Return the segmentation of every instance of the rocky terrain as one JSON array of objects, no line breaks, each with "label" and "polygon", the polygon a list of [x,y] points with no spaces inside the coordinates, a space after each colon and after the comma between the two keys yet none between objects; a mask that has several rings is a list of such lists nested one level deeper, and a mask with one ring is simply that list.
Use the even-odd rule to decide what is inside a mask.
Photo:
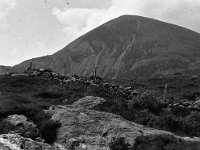
[{"label": "rocky terrain", "polygon": [[98,75],[104,78],[117,79],[135,79],[136,76],[141,77],[149,77],[157,75],[173,75],[178,73],[185,74],[198,74],[200,70],[199,71],[200,43],[199,45],[200,38],[200,34],[184,28],[171,24],[148,18],[137,16],[122,16],[104,24],[82,36],[65,47],[61,50],[52,55],[31,59],[17,65],[12,68],[22,72],[28,67],[30,62],[32,62],[34,67],[39,68],[50,68],[59,73],[69,75],[75,74],[83,76],[88,76],[93,74],[95,68]]},{"label": "rocky terrain", "polygon": [[[63,76],[49,70],[39,69],[28,75],[14,74],[0,76],[0,141],[0,148],[7,150],[33,149],[58,150],[65,150],[88,149],[93,150],[97,149],[106,150],[124,149],[131,150],[159,150],[164,148],[167,150],[175,149],[180,150],[198,150],[200,145],[200,134],[199,130],[200,106],[198,95],[191,86],[198,90],[199,77],[188,76],[187,79],[179,77],[171,79],[160,78],[156,79],[154,78],[142,85],[129,81],[123,84],[117,84],[118,81],[110,80],[106,80],[99,77],[85,77],[73,75],[74,76]],[[169,94],[175,92],[169,90],[180,87],[195,93],[193,95],[184,97],[185,93],[173,100]],[[167,96],[163,100],[163,88],[159,91],[161,85],[166,82],[169,83]]]},{"label": "rocky terrain", "polygon": [[74,104],[66,106],[58,106],[52,107],[45,112],[52,114],[52,119],[61,122],[61,126],[58,131],[57,142],[63,145],[69,149],[75,143],[74,147],[79,147],[80,149],[97,150],[109,150],[109,143],[111,143],[112,139],[116,138],[120,138],[124,137],[126,142],[131,145],[135,144],[134,143],[136,138],[140,136],[161,135],[170,135],[174,136],[179,139],[192,142],[200,142],[200,138],[189,138],[176,136],[168,132],[149,128],[143,126],[126,120],[119,116],[109,113],[103,112],[99,112],[94,110],[90,110],[95,107],[94,106],[99,104],[105,102],[105,100],[101,98],[95,97],[86,97],[79,100],[74,103]]},{"label": "rocky terrain", "polygon": [[58,145],[56,146],[52,146],[45,143],[37,142],[34,141],[28,138],[25,138],[19,135],[15,134],[2,134],[4,135],[0,135],[0,149],[3,150],[65,150],[65,149]]},{"label": "rocky terrain", "polygon": [[[6,134],[0,135],[0,148],[3,150],[38,150],[73,150],[77,149],[82,150],[109,150],[113,139],[119,139],[123,138],[126,143],[133,146],[135,144],[138,137],[159,136],[170,137],[187,143],[188,149],[192,149],[192,144],[196,145],[196,149],[200,148],[200,138],[195,138],[183,137],[177,136],[169,132],[154,129],[146,127],[136,123],[128,121],[117,115],[110,113],[96,111],[92,109],[96,106],[105,102],[106,100],[102,98],[97,97],[87,96],[75,102],[71,105],[64,105],[52,106],[47,110],[44,111],[51,115],[53,120],[61,122],[61,127],[58,129],[57,138],[53,146],[47,144],[42,141],[38,142],[32,140],[28,138],[23,137],[24,135],[22,133],[27,130],[24,128],[14,134]],[[28,127],[29,125],[30,131],[33,127],[37,128],[32,122],[28,122],[26,117],[15,115],[11,115],[6,120],[19,127],[22,126]]]}]

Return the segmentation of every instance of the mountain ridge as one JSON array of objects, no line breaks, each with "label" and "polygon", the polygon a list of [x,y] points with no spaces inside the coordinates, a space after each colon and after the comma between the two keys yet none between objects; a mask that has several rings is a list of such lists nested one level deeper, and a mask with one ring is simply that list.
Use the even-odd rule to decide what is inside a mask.
[{"label": "mountain ridge", "polygon": [[200,57],[200,34],[189,29],[157,20],[139,16],[123,15],[104,24],[90,31],[72,42],[62,49],[51,55],[32,59],[21,63],[13,67],[14,68],[21,71],[28,67],[30,60],[34,65],[35,67],[50,68],[59,73],[68,75],[70,74],[74,74],[86,76],[93,74],[94,68],[96,68],[97,74],[102,77],[116,79],[124,78],[127,79],[132,79],[136,76],[153,76],[159,74],[166,75],[173,74],[177,72],[180,72],[184,74],[193,73],[200,73],[200,62],[198,61]]}]

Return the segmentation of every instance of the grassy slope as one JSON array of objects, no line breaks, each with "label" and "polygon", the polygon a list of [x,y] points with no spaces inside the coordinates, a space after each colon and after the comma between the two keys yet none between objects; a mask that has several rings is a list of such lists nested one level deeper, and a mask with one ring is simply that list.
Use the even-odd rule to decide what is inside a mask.
[{"label": "grassy slope", "polygon": [[[2,94],[0,97],[0,118],[13,114],[23,114],[36,123],[42,130],[43,122],[40,120],[45,120],[48,122],[49,117],[44,114],[42,110],[47,108],[52,105],[62,105],[69,104],[85,96],[89,95],[103,97],[108,101],[94,109],[110,112],[120,115],[128,120],[137,122],[144,125],[173,132],[180,135],[195,136],[200,136],[200,113],[178,107],[171,110],[166,110],[166,104],[162,102],[163,85],[168,82],[169,86],[169,89],[167,93],[167,98],[168,100],[173,96],[176,101],[184,97],[194,100],[196,92],[198,91],[200,78],[194,79],[183,77],[179,77],[171,79],[167,79],[157,80],[153,79],[146,81],[140,81],[141,85],[134,86],[140,90],[140,94],[138,98],[129,99],[125,96],[117,94],[108,88],[99,86],[99,87],[90,86],[84,83],[78,82],[67,84],[60,84],[59,81],[48,78],[24,77],[0,77],[0,87]],[[133,86],[130,81],[120,83],[129,86]],[[187,95],[186,90],[193,95]],[[108,81],[111,82],[118,82],[116,81]]]}]

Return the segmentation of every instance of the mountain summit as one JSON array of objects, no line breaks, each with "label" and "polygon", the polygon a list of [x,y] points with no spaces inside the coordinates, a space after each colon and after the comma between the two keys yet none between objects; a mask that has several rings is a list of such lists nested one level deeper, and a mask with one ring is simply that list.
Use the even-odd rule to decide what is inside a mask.
[{"label": "mountain summit", "polygon": [[96,68],[97,74],[98,76],[115,79],[133,79],[136,75],[141,77],[152,76],[159,74],[167,75],[171,74],[180,73],[187,74],[200,72],[200,34],[185,28],[175,25],[144,17],[138,16],[125,15],[110,21],[87,33],[52,55],[28,60],[13,67],[22,70],[28,67],[30,60],[35,67],[51,68],[55,71],[64,74],[74,74],[87,76],[93,74],[94,68]]}]

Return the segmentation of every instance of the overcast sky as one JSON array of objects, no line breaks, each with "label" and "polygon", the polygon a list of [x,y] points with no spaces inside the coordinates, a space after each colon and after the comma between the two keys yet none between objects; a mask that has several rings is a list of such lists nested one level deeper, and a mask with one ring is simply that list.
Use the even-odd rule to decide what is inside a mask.
[{"label": "overcast sky", "polygon": [[109,20],[124,14],[138,15],[153,18],[172,23],[189,28],[200,33],[200,0],[0,0],[0,65],[14,65],[28,59],[35,57],[52,54],[59,50],[78,37],[96,27]]}]

